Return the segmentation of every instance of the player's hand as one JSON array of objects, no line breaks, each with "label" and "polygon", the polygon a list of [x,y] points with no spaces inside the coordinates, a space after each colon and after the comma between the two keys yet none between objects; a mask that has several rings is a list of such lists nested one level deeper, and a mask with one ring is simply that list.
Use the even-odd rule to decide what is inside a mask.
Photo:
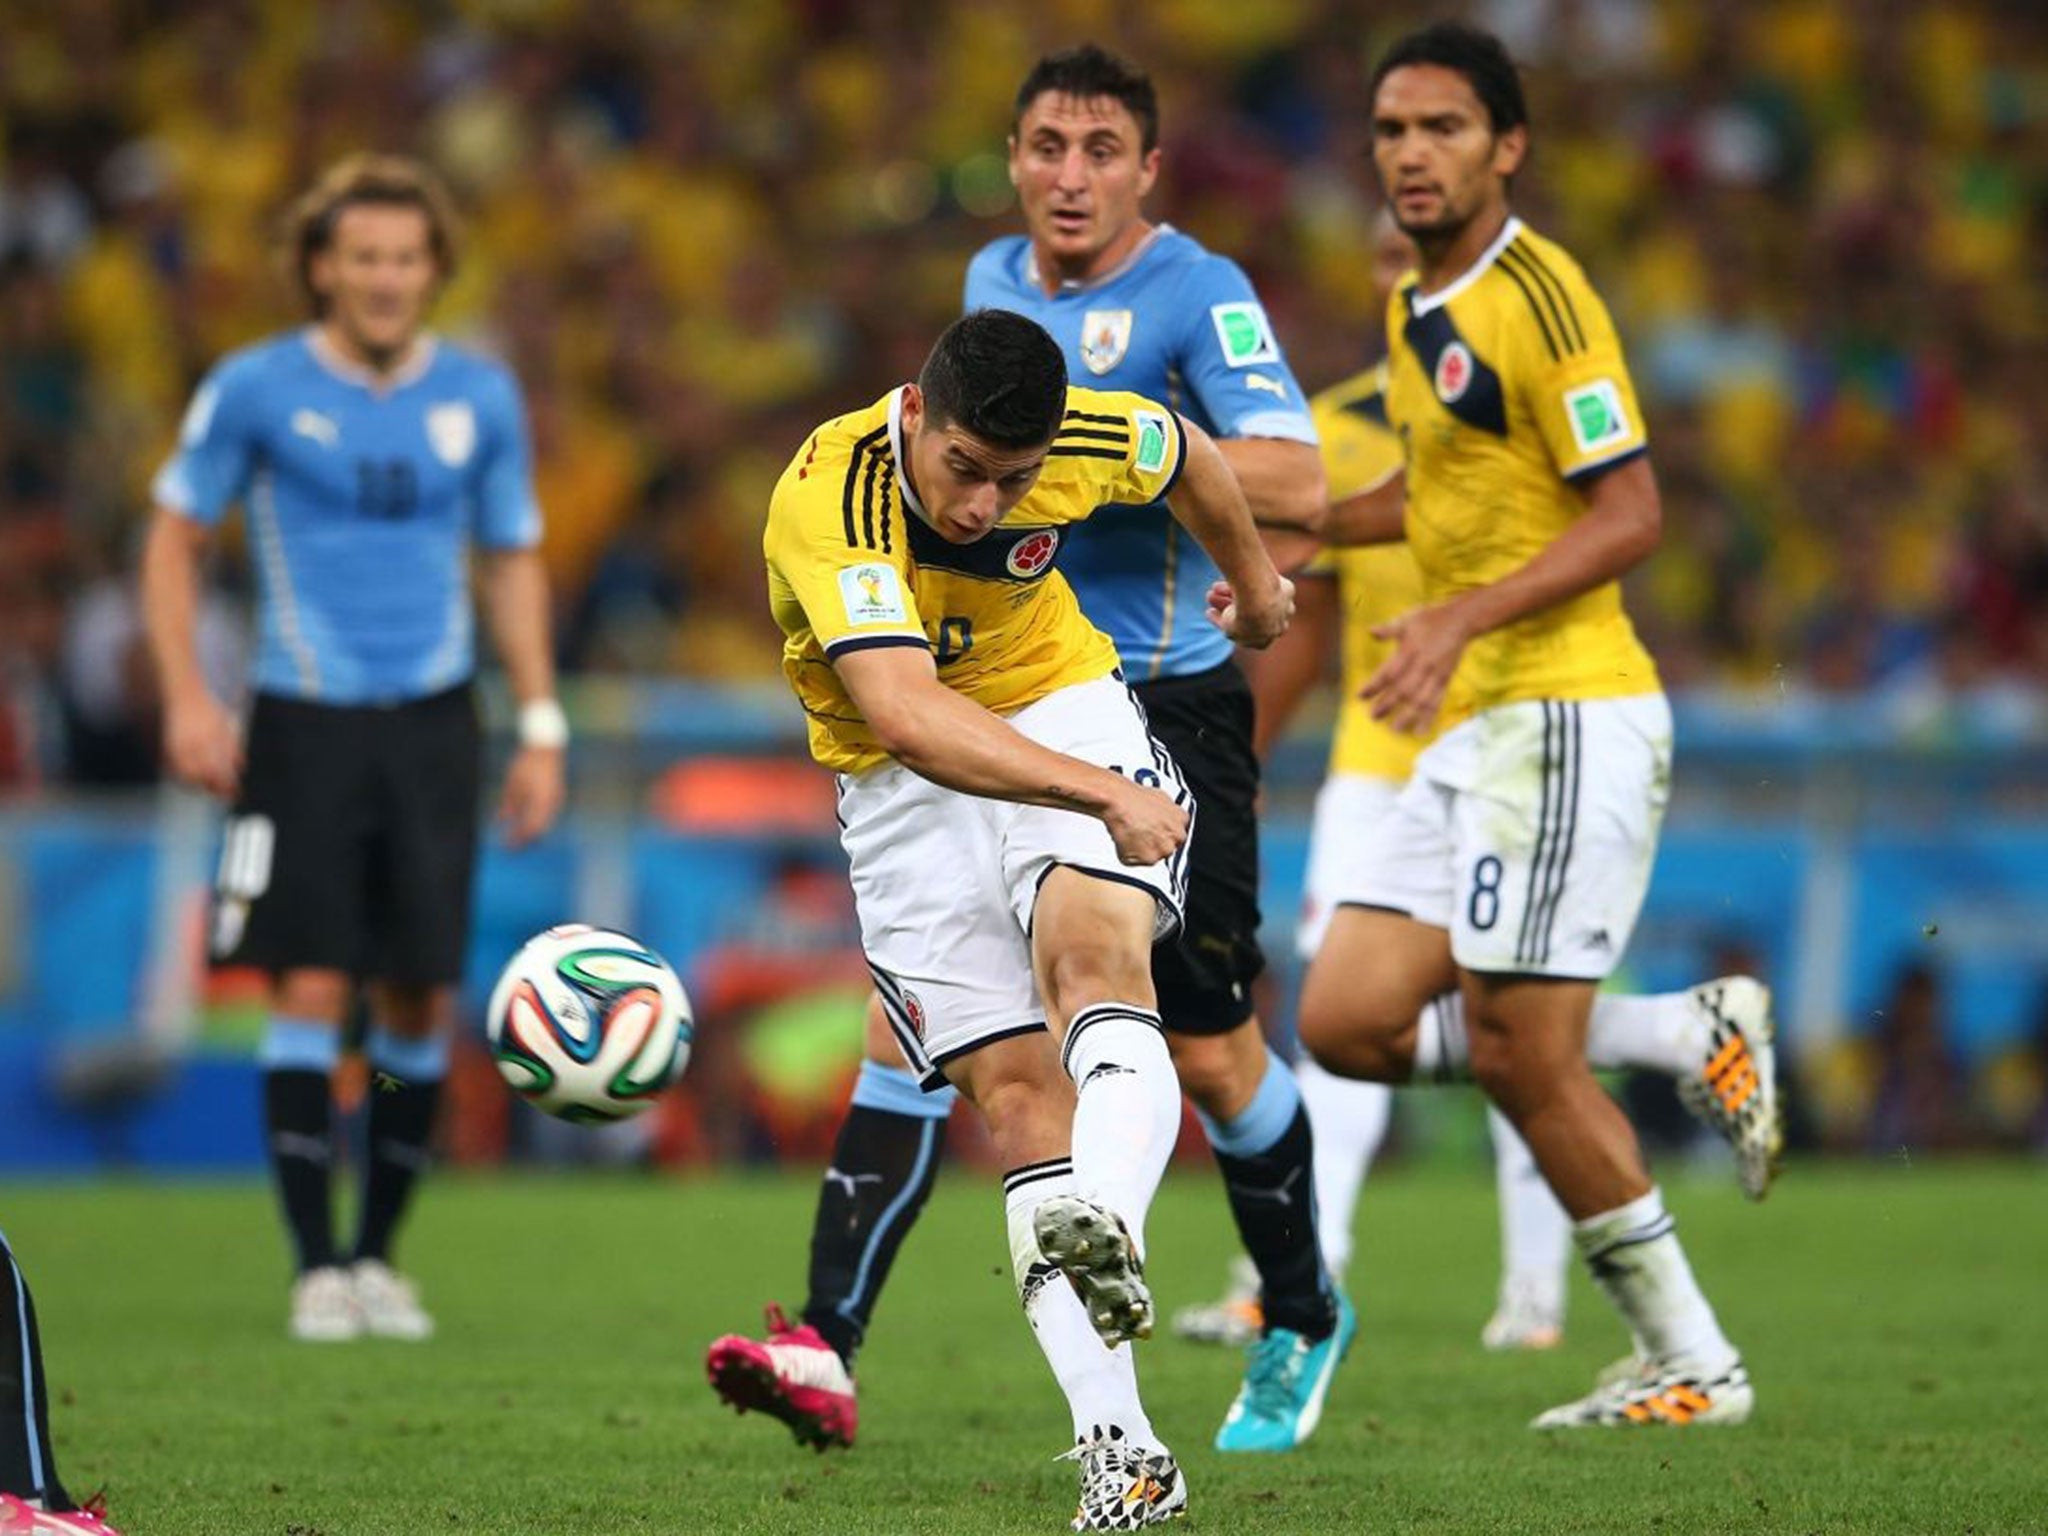
[{"label": "player's hand", "polygon": [[565,752],[558,748],[528,746],[518,749],[508,765],[497,817],[508,845],[515,848],[528,844],[545,833],[555,822],[565,798]]},{"label": "player's hand", "polygon": [[1471,635],[1454,601],[1413,610],[1372,629],[1374,637],[1395,642],[1395,651],[1360,688],[1361,696],[1370,701],[1372,716],[1406,732],[1419,734],[1428,730],[1440,710],[1446,690]]},{"label": "player's hand", "polygon": [[1230,583],[1219,580],[1210,585],[1206,602],[1207,618],[1236,643],[1256,649],[1265,649],[1287,629],[1294,611],[1294,584],[1286,576],[1279,576],[1275,588],[1260,601],[1240,601]]},{"label": "player's hand", "polygon": [[243,765],[243,749],[239,724],[225,706],[203,687],[183,696],[165,701],[162,755],[173,777],[224,800],[234,799]]},{"label": "player's hand", "polygon": [[1189,829],[1189,813],[1162,791],[1118,778],[1120,787],[1101,817],[1112,838],[1121,862],[1128,866],[1145,866],[1167,859],[1185,843]]}]

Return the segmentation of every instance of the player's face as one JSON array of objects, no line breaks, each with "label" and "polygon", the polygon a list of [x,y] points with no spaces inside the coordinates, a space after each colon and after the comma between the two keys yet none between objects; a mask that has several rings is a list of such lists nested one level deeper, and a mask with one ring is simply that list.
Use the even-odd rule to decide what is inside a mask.
[{"label": "player's face", "polygon": [[426,213],[413,207],[366,204],[344,208],[336,219],[330,246],[311,263],[312,283],[328,302],[326,321],[343,343],[373,363],[383,363],[405,351],[421,328],[440,275]]},{"label": "player's face", "polygon": [[1496,135],[1486,108],[1463,74],[1440,65],[1408,65],[1393,70],[1381,81],[1373,103],[1373,153],[1379,178],[1397,225],[1412,238],[1425,242],[1450,240],[1477,218],[1506,208],[1506,180],[1518,168],[1526,146],[1526,132],[1520,127]]},{"label": "player's face", "polygon": [[1159,150],[1143,151],[1140,126],[1130,110],[1113,98],[1080,98],[1051,91],[1040,94],[1025,110],[1009,143],[1009,174],[1018,191],[1028,232],[1040,261],[1068,279],[1086,279],[1112,269],[1129,253],[1148,228],[1139,207],[1158,176]]},{"label": "player's face", "polygon": [[906,391],[901,422],[909,453],[911,477],[930,523],[940,535],[955,544],[969,544],[983,537],[1031,490],[1046,460],[1050,442],[1021,450],[990,444],[954,424],[937,425],[924,413],[922,395],[913,385]]}]

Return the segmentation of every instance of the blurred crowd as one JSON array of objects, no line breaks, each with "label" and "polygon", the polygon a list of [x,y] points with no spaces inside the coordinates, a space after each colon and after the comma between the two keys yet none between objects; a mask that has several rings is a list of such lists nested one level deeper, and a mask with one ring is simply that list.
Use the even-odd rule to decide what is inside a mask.
[{"label": "blurred crowd", "polygon": [[[1365,80],[1378,47],[1439,7],[1330,0],[1182,0],[1160,5],[883,0],[618,0],[21,0],[0,37],[0,783],[141,781],[155,774],[153,712],[129,583],[150,480],[195,380],[219,354],[297,318],[271,259],[276,215],[322,165],[364,146],[422,154],[448,175],[470,220],[466,257],[439,324],[508,358],[528,391],[566,667],[722,679],[772,676],[776,643],[760,599],[758,529],[771,480],[808,426],[909,376],[956,305],[968,253],[1017,224],[1002,153],[1015,83],[1040,51],[1093,37],[1144,62],[1161,87],[1167,166],[1151,209],[1246,265],[1311,389],[1366,364],[1379,331],[1363,252],[1376,202],[1366,158]],[[2048,8],[2023,1],[1812,0],[1697,6],[1674,0],[1488,0],[1461,9],[1504,34],[1527,70],[1536,148],[1516,195],[1523,214],[1576,252],[1617,312],[1647,404],[1668,507],[1665,550],[1635,579],[1634,608],[1671,682],[1684,686],[1865,695],[1931,729],[1961,710],[2038,723],[2048,654]],[[207,642],[227,675],[242,643],[230,585]]]}]

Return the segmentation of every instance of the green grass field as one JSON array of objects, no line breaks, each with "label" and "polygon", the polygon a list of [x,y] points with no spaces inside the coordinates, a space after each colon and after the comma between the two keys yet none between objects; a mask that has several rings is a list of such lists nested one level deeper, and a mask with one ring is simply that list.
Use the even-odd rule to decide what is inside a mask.
[{"label": "green grass field", "polygon": [[[432,1344],[291,1345],[282,1336],[282,1247],[261,1185],[10,1186],[0,1190],[0,1216],[38,1291],[62,1471],[77,1492],[107,1484],[113,1513],[130,1536],[557,1536],[586,1532],[1050,1532],[1064,1529],[1074,1496],[1064,1411],[1013,1301],[994,1180],[950,1175],[902,1257],[863,1360],[863,1440],[851,1455],[798,1452],[778,1424],[730,1415],[703,1386],[701,1350],[716,1333],[756,1326],[764,1299],[800,1303],[811,1179],[443,1178],[424,1195],[405,1253],[442,1325]],[[1682,1181],[1669,1190],[1690,1251],[1759,1385],[1759,1417],[1743,1429],[1540,1437],[1522,1427],[1533,1412],[1583,1390],[1623,1341],[1599,1297],[1577,1282],[1567,1346],[1546,1357],[1491,1358],[1475,1342],[1494,1286],[1495,1230],[1489,1179],[1393,1169],[1367,1187],[1355,1281],[1365,1328],[1314,1443],[1290,1458],[1222,1458],[1207,1447],[1237,1379],[1237,1358],[1163,1337],[1139,1347],[1149,1406],[1190,1476],[1194,1528],[1214,1532],[2048,1532],[2048,1195],[2040,1167],[1900,1164],[1796,1169],[1766,1206],[1750,1208],[1718,1181]],[[1198,1170],[1176,1174],[1154,1207],[1152,1274],[1164,1310],[1203,1297],[1217,1285],[1230,1240],[1219,1186]]]}]

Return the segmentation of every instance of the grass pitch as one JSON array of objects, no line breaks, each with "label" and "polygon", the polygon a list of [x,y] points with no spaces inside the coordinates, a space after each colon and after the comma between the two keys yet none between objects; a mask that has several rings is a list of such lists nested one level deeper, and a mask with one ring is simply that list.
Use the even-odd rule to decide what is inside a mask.
[{"label": "grass pitch", "polygon": [[[798,1452],[779,1424],[731,1415],[703,1385],[701,1351],[716,1333],[756,1326],[764,1299],[800,1304],[813,1179],[442,1178],[425,1192],[403,1253],[442,1325],[432,1344],[293,1345],[283,1337],[283,1246],[261,1185],[17,1185],[0,1189],[0,1214],[43,1312],[60,1469],[77,1493],[106,1483],[114,1516],[129,1536],[551,1536],[588,1532],[1046,1533],[1065,1529],[1075,1489],[1064,1411],[1014,1303],[994,1178],[949,1175],[901,1258],[863,1359],[861,1444],[852,1454]],[[1575,1282],[1567,1345],[1548,1356],[1488,1357],[1475,1343],[1495,1283],[1496,1243],[1491,1181],[1473,1174],[1390,1169],[1367,1186],[1355,1279],[1364,1330],[1312,1445],[1287,1458],[1223,1458],[1208,1446],[1239,1375],[1236,1357],[1161,1337],[1139,1348],[1149,1408],[1190,1476],[1194,1529],[1212,1532],[2048,1532],[2048,1193],[2038,1166],[1797,1167],[1765,1206],[1747,1208],[1722,1180],[1674,1180],[1667,1190],[1696,1265],[1758,1383],[1758,1418],[1743,1429],[1537,1436],[1522,1427],[1537,1410],[1581,1392],[1624,1344],[1619,1326],[1584,1282]],[[1163,1314],[1214,1289],[1231,1243],[1220,1185],[1191,1169],[1170,1180],[1152,1214],[1152,1270]]]}]

